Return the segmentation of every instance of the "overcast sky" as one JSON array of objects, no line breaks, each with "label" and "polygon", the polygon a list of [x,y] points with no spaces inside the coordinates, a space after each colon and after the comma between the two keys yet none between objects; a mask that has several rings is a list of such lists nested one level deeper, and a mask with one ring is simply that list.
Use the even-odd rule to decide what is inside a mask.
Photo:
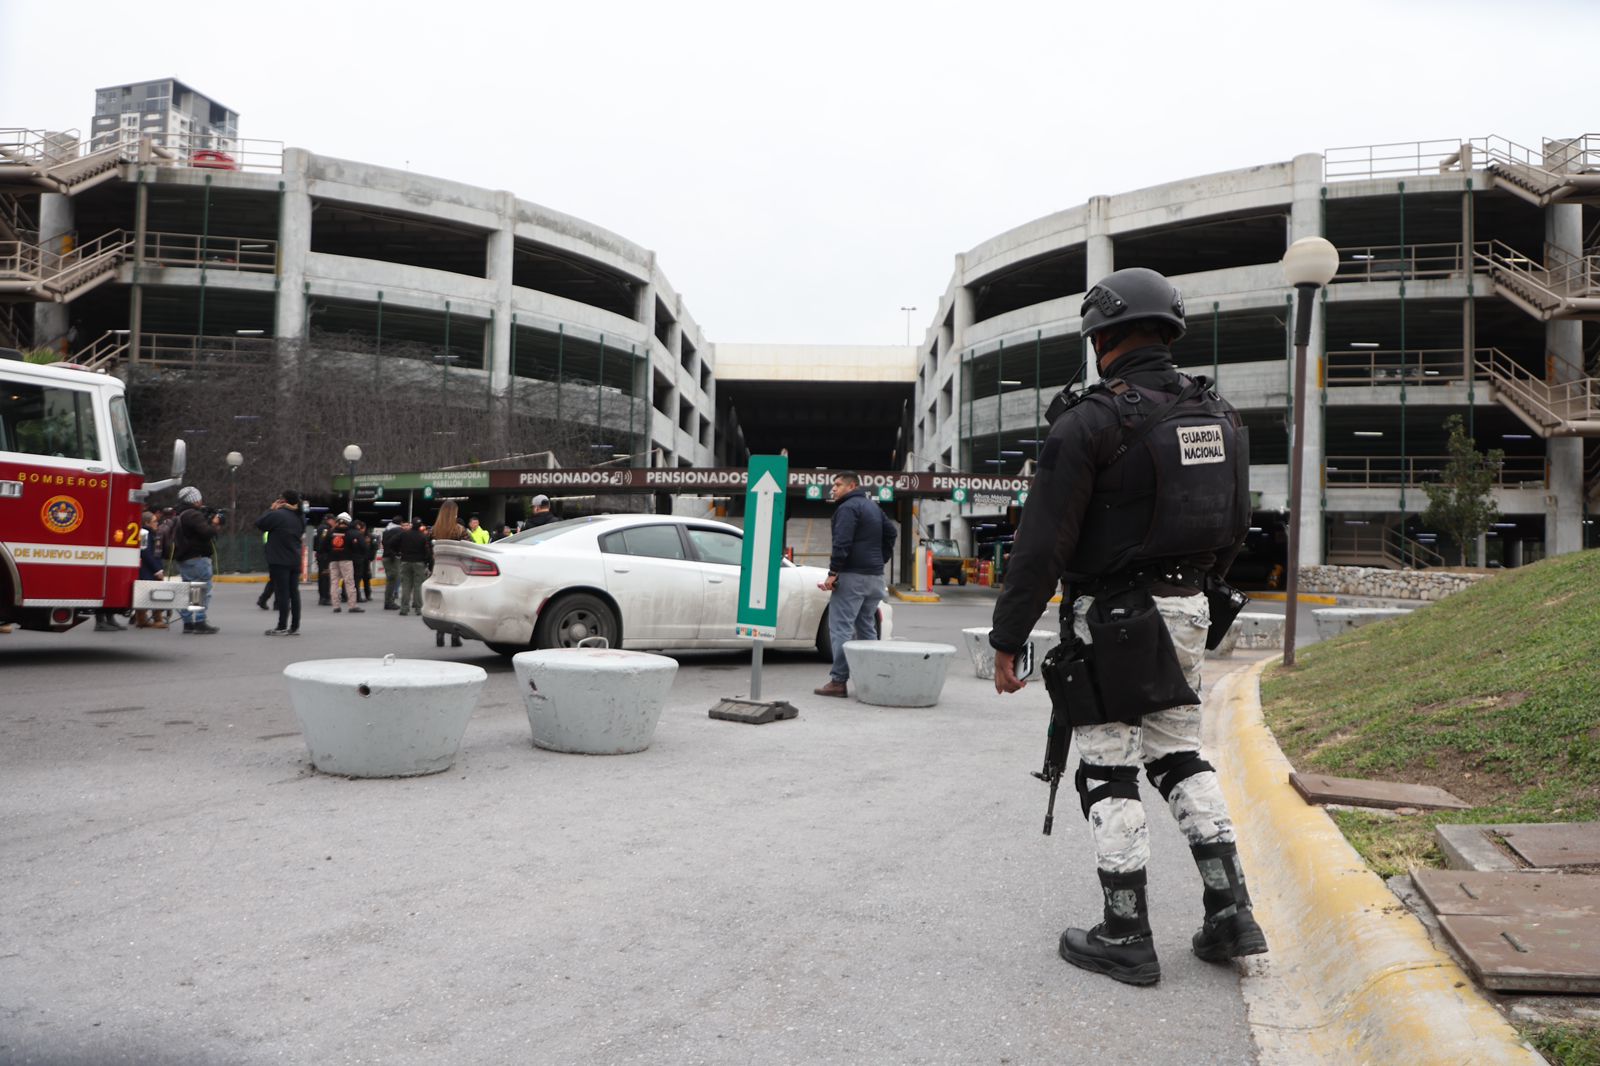
[{"label": "overcast sky", "polygon": [[1532,146],[1542,137],[1600,131],[1600,0],[1341,0],[1337,2],[948,3],[804,2],[409,3],[229,3],[0,0],[0,127],[88,128],[95,87],[172,76],[241,113],[240,135],[497,188],[598,224],[650,249],[712,341],[903,344],[908,304],[918,339],[950,277],[953,255],[1015,225],[1107,193],[1349,145],[1498,134]]}]

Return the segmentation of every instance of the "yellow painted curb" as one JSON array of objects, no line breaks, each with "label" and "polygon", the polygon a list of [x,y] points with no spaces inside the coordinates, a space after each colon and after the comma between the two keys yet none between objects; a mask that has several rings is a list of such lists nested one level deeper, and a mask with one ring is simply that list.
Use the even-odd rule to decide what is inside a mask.
[{"label": "yellow painted curb", "polygon": [[1287,782],[1292,767],[1263,721],[1259,693],[1260,676],[1269,659],[1223,677],[1208,705],[1219,780],[1235,824],[1256,912],[1271,945],[1263,978],[1281,981],[1288,996],[1275,995],[1265,1011],[1252,1010],[1252,1024],[1265,1053],[1272,1047],[1320,1062],[1535,1066],[1545,1060],[1520,1040],[1511,1026],[1480,994],[1469,976],[1431,943],[1422,925],[1367,866],[1324,811],[1306,803]]},{"label": "yellow painted curb", "polygon": [[[1309,603],[1327,606],[1336,606],[1339,602],[1336,596],[1321,594],[1311,594],[1301,593],[1297,595],[1297,600],[1302,603]],[[1275,602],[1286,602],[1288,594],[1281,592],[1252,592],[1248,594],[1252,601]]]},{"label": "yellow painted curb", "polygon": [[940,596],[931,592],[926,593],[904,590],[892,586],[888,589],[890,597],[907,602],[918,603],[937,603],[941,602]]}]

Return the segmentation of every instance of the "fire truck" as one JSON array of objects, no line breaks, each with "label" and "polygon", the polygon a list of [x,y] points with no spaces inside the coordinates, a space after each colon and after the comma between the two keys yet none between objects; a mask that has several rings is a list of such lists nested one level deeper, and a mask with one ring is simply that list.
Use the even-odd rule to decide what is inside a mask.
[{"label": "fire truck", "polygon": [[31,364],[12,349],[0,349],[0,622],[14,622],[29,630],[64,632],[101,609],[188,609],[202,586],[138,580],[142,501],[152,492],[176,485],[184,474],[185,442],[175,442],[171,478],[147,483],[136,448],[122,380],[66,364]]}]

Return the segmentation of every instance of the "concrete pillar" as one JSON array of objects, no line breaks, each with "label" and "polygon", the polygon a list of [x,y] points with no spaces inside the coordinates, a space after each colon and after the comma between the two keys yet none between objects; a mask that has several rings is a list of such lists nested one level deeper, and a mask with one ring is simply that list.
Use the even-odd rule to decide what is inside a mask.
[{"label": "concrete pillar", "polygon": [[516,198],[511,192],[497,193],[497,211],[500,226],[488,235],[486,253],[486,277],[493,291],[495,312],[491,328],[489,355],[490,389],[496,397],[506,395],[511,377],[511,333],[513,274],[514,230],[516,218]]},{"label": "concrete pillar", "polygon": [[[1319,293],[1307,354],[1307,391],[1303,413],[1304,425],[1295,427],[1294,432],[1304,434],[1304,489],[1299,533],[1301,566],[1323,564],[1325,555],[1324,526],[1320,489],[1326,454],[1320,388],[1326,348],[1324,315],[1325,307]],[[1291,243],[1303,237],[1322,235],[1322,204],[1321,200],[1323,157],[1315,152],[1296,156],[1292,164],[1293,185],[1289,238]],[[1285,282],[1285,294],[1293,294]]]},{"label": "concrete pillar", "polygon": [[302,149],[288,148],[283,155],[283,192],[279,231],[279,283],[275,314],[275,336],[287,339],[305,339],[305,264],[311,245],[311,202],[308,191],[307,173],[309,153]]},{"label": "concrete pillar", "polygon": [[[1085,212],[1086,236],[1086,287],[1091,288],[1101,279],[1115,270],[1114,244],[1110,235],[1109,214],[1110,198],[1104,195],[1091,197],[1087,202]],[[1099,382],[1100,377],[1093,347],[1086,336],[1082,341],[1085,359],[1085,383]]]},{"label": "concrete pillar", "polygon": [[[635,395],[641,398],[642,408],[639,415],[641,422],[638,444],[646,453],[630,461],[630,465],[647,467],[653,465],[653,457],[648,454],[656,445],[653,435],[653,371],[654,359],[651,339],[654,334],[655,312],[657,289],[652,280],[647,280],[636,287],[634,319],[643,327],[645,338],[642,351],[643,358],[635,366]],[[647,279],[654,277],[655,255],[651,252],[646,274]]]},{"label": "concrete pillar", "polygon": [[[1552,556],[1579,551],[1583,545],[1584,477],[1582,439],[1574,437],[1550,438],[1547,443],[1550,482],[1545,500],[1545,545],[1547,555]],[[1570,382],[1583,377],[1582,322],[1575,320],[1556,320],[1546,323],[1547,377],[1553,383]],[[1546,242],[1574,254],[1581,253],[1583,240],[1582,206],[1559,204],[1546,209]]]},{"label": "concrete pillar", "polygon": [[[99,234],[75,234],[75,206],[71,197],[61,194],[47,193],[40,196],[38,223],[41,247],[47,253],[66,254],[79,244],[99,236]],[[64,356],[70,354],[71,345],[68,336],[70,325],[69,305],[49,302],[34,305],[33,326],[33,344],[35,348],[49,347]]]}]

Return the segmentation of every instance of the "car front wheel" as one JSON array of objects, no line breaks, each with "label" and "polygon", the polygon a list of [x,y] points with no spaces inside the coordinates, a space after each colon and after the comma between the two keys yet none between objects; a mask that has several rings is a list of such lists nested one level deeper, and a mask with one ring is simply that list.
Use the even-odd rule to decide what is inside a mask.
[{"label": "car front wheel", "polygon": [[594,637],[604,637],[609,647],[619,647],[621,640],[621,625],[613,609],[598,597],[585,593],[574,593],[560,598],[546,607],[540,618],[535,631],[534,647],[540,649],[577,647],[583,640]]}]

